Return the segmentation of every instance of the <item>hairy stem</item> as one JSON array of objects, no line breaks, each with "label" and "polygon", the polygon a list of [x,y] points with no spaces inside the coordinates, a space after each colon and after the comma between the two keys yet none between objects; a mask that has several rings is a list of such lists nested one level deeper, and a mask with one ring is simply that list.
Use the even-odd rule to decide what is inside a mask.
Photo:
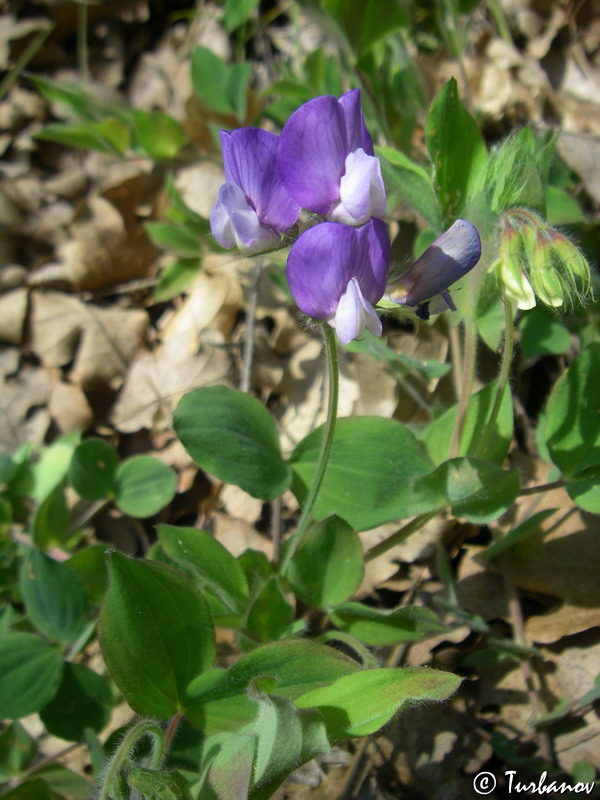
[{"label": "hairy stem", "polygon": [[145,736],[150,736],[152,743],[150,758],[150,768],[157,769],[160,765],[163,756],[164,748],[163,730],[158,724],[150,720],[142,720],[127,732],[118,749],[109,762],[103,781],[99,800],[110,800],[121,772],[129,765],[138,742]]},{"label": "hairy stem", "polygon": [[438,511],[434,511],[420,515],[416,517],[393,534],[368,550],[365,554],[364,560],[367,562],[376,558],[402,542],[412,534],[418,530],[437,515]]},{"label": "hairy stem", "polygon": [[460,450],[461,440],[463,432],[465,419],[473,388],[475,373],[475,362],[477,339],[477,334],[473,323],[469,320],[465,321],[464,336],[464,349],[463,378],[457,412],[455,427],[449,455],[449,459],[457,456]]},{"label": "hairy stem", "polygon": [[337,350],[335,332],[326,322],[322,326],[328,370],[328,403],[327,414],[319,456],[312,483],[297,528],[285,544],[279,570],[281,575],[285,575],[296,550],[312,519],[312,513],[323,480],[329,457],[334,436],[337,413],[339,386],[339,379]]},{"label": "hairy stem", "polygon": [[478,454],[483,455],[491,437],[493,434],[503,400],[505,389],[509,379],[513,353],[514,345],[513,307],[509,300],[504,299],[504,312],[505,330],[503,354],[496,390],[493,406],[478,446]]}]

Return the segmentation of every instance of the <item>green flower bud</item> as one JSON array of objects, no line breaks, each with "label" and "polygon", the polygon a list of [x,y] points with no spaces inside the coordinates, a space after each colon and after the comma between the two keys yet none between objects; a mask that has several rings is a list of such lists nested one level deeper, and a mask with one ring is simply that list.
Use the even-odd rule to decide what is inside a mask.
[{"label": "green flower bud", "polygon": [[513,209],[500,216],[499,254],[497,259],[491,267],[506,298],[521,309],[530,309],[536,304],[536,298],[544,304],[553,308],[573,305],[575,301],[582,302],[591,295],[590,268],[584,256],[567,238],[549,226],[537,215],[525,209]]}]

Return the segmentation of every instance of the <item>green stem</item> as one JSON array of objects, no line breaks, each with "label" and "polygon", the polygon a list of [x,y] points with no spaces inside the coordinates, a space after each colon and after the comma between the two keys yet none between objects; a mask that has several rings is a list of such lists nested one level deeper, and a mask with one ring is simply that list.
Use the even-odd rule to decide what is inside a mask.
[{"label": "green stem", "polygon": [[315,473],[297,528],[284,545],[282,558],[279,569],[280,575],[285,575],[298,546],[312,519],[312,513],[324,476],[332,446],[337,416],[337,411],[339,388],[339,380],[337,350],[335,332],[326,322],[322,326],[328,369],[328,403],[327,414],[319,456]]},{"label": "green stem", "polygon": [[29,62],[39,50],[48,36],[53,31],[55,24],[53,23],[46,28],[38,32],[34,39],[29,43],[0,84],[0,100],[4,97],[19,77]]},{"label": "green stem", "polygon": [[436,510],[418,516],[390,536],[371,548],[366,552],[364,557],[365,563],[373,560],[379,556],[387,552],[392,548],[402,542],[422,527],[437,515],[438,511]]},{"label": "green stem", "polygon": [[162,760],[164,749],[163,730],[158,724],[150,720],[143,720],[133,727],[125,736],[116,752],[110,761],[104,778],[99,800],[109,800],[113,794],[119,778],[121,771],[127,767],[139,740],[145,736],[149,736],[152,741],[152,746],[150,758],[150,768],[158,769]]},{"label": "green stem", "polygon": [[454,458],[459,454],[465,419],[473,388],[475,373],[475,360],[477,340],[477,332],[471,320],[465,321],[464,344],[463,379],[457,412],[456,422],[449,454],[449,458]]},{"label": "green stem", "polygon": [[510,301],[504,299],[504,312],[505,330],[503,354],[494,401],[489,419],[483,432],[477,450],[478,454],[483,455],[485,451],[490,439],[494,432],[497,420],[503,401],[505,389],[509,379],[513,353],[514,345],[513,307]]}]

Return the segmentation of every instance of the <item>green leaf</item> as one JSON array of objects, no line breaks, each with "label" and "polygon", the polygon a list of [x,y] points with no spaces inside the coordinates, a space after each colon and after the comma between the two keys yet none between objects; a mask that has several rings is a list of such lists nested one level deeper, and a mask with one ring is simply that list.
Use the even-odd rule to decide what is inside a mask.
[{"label": "green leaf", "polygon": [[493,463],[473,458],[454,458],[443,463],[431,474],[417,478],[413,485],[415,504],[420,513],[443,508],[450,505],[454,516],[463,517],[474,523],[485,523],[496,519],[508,510],[516,499],[520,486],[519,473],[515,470],[505,470]]},{"label": "green leaf", "polygon": [[379,361],[387,364],[399,380],[413,370],[427,380],[443,377],[451,368],[450,364],[446,364],[434,359],[418,359],[396,352],[380,338],[376,337],[366,331],[360,339],[351,341],[346,347],[347,351],[367,354]]},{"label": "green leaf", "polygon": [[224,482],[235,484],[253,496],[265,500],[270,500],[280,496],[290,486],[291,474],[289,466],[281,457],[279,437],[274,421],[263,405],[255,398],[250,395],[221,386],[213,386],[194,390],[182,398],[175,412],[173,425],[176,433],[195,463]]},{"label": "green leaf", "polygon": [[199,258],[192,258],[188,259],[178,259],[172,262],[161,271],[158,285],[156,287],[153,294],[153,298],[155,303],[165,302],[186,291],[192,282],[198,275],[202,268],[202,260]]},{"label": "green leaf", "polygon": [[446,631],[447,627],[441,623],[437,615],[428,609],[416,606],[408,606],[391,611],[372,608],[356,602],[349,602],[338,606],[330,616],[333,623],[341,630],[355,637],[365,644],[372,646],[394,645],[401,642],[420,641],[429,634]]},{"label": "green leaf", "polygon": [[28,616],[37,629],[45,636],[51,640],[65,644],[72,643],[82,634],[89,622],[89,616],[84,591],[75,573],[66,565],[51,558],[36,548],[30,550],[23,562],[20,577],[20,586]]},{"label": "green leaf", "polygon": [[257,710],[256,705],[247,695],[247,687],[254,678],[269,677],[276,680],[276,695],[293,699],[309,690],[331,683],[341,677],[360,670],[360,666],[341,653],[327,646],[303,639],[288,639],[264,645],[253,650],[227,670],[214,670],[193,681],[188,690],[188,702],[184,712],[187,718],[207,736],[220,731],[237,730],[254,719]]},{"label": "green leaf", "polygon": [[244,120],[246,115],[247,105],[247,97],[248,85],[252,71],[251,63],[245,63],[237,62],[230,66],[226,89],[229,101],[236,115],[237,119]]},{"label": "green leaf", "polygon": [[67,477],[73,454],[80,441],[81,434],[78,432],[61,437],[44,449],[40,458],[32,467],[34,485],[30,493],[32,498],[40,503]]},{"label": "green leaf", "polygon": [[[264,694],[258,698],[258,714],[253,727],[257,738],[257,743],[253,774],[254,790],[251,797],[271,797],[274,790],[289,774],[301,764],[314,757],[330,750],[323,721],[317,712],[310,710],[299,711],[288,699]],[[263,791],[256,792],[257,787]]]},{"label": "green leaf", "polygon": [[135,133],[141,147],[151,158],[159,160],[163,159],[168,160],[174,158],[188,141],[178,122],[167,114],[154,111],[150,112],[134,109],[133,114]]},{"label": "green leaf", "polygon": [[113,551],[108,558],[109,587],[100,617],[99,637],[105,662],[115,682],[133,709],[138,713],[165,719],[182,709],[186,687],[195,677],[211,667],[215,656],[214,630],[206,602],[197,588],[181,573],[163,564],[132,559]]},{"label": "green leaf", "polygon": [[555,513],[557,509],[548,509],[536,513],[512,530],[506,533],[499,539],[487,547],[484,551],[479,554],[479,558],[488,559],[492,559],[512,549],[533,534],[537,532],[542,522]]},{"label": "green leaf", "polygon": [[598,406],[598,376],[600,372],[600,343],[595,343],[582,351],[555,384],[547,404],[545,438],[552,460],[567,478],[575,478],[588,468],[600,465],[600,412]]},{"label": "green leaf", "polygon": [[290,564],[289,580],[295,594],[305,602],[316,607],[326,607],[336,605],[350,598],[360,585],[364,574],[363,553],[360,538],[348,524],[336,516],[331,516],[311,528],[299,547]]},{"label": "green leaf", "polygon": [[204,766],[210,765],[198,800],[218,800],[218,798],[235,798],[241,800],[246,800],[251,782],[256,746],[256,737],[248,731],[229,733],[218,733],[211,736],[207,739],[203,755]]},{"label": "green leaf", "polygon": [[338,23],[346,35],[352,47],[358,55],[364,54],[385,37],[389,36],[401,28],[408,26],[410,17],[405,5],[401,0],[389,0],[386,4],[385,13],[381,13],[381,6],[378,0],[324,0],[323,7]]},{"label": "green leaf", "polygon": [[98,439],[88,439],[80,444],[74,451],[69,471],[69,481],[77,493],[85,500],[94,501],[114,496],[116,485],[115,475],[119,461],[117,452],[108,442]]},{"label": "green leaf", "polygon": [[227,114],[233,111],[228,95],[227,88],[229,69],[222,59],[207,48],[198,45],[192,53],[191,68],[192,85],[195,93],[207,108],[217,112]]},{"label": "green leaf", "polygon": [[177,477],[174,471],[160,460],[151,456],[141,455],[131,457],[120,464],[116,472],[116,489],[115,504],[125,513],[134,517],[148,517],[156,513],[173,499],[176,489]]},{"label": "green leaf", "polygon": [[59,764],[51,764],[36,770],[31,777],[38,778],[42,778],[50,786],[51,790],[63,800],[89,800],[90,796],[90,792],[93,788],[89,782],[82,776],[66,768]]},{"label": "green leaf", "polygon": [[432,185],[432,180],[427,171],[396,149],[388,147],[375,147],[376,153],[381,159],[382,172],[387,190],[417,212],[437,233],[441,233],[444,223],[442,213]]},{"label": "green leaf", "polygon": [[554,186],[549,186],[546,190],[546,220],[550,226],[558,226],[585,222],[585,214],[575,198],[569,192]]},{"label": "green leaf", "polygon": [[98,733],[106,726],[110,717],[110,708],[113,704],[111,689],[108,680],[80,663],[65,663],[61,683],[55,696],[40,712],[40,718],[50,734],[69,741],[84,741],[86,729],[91,729]]},{"label": "green leaf", "polygon": [[[496,381],[474,394],[470,399],[465,417],[461,442],[458,455],[466,455],[471,452],[477,451],[483,430],[491,412],[496,392]],[[512,398],[507,384],[504,392],[500,409],[493,433],[484,451],[476,455],[486,460],[501,464],[507,454],[513,434],[513,421]],[[426,428],[421,439],[432,461],[439,465],[448,458],[456,422],[457,408],[455,404]]]},{"label": "green leaf", "polygon": [[519,323],[519,328],[521,335],[521,347],[526,358],[530,358],[543,355],[564,353],[572,346],[571,336],[567,328],[563,325],[549,312],[538,306],[523,315]]},{"label": "green leaf", "polygon": [[250,19],[259,5],[259,0],[226,0],[224,12],[224,22],[227,32],[230,33],[234,30],[242,25]]},{"label": "green leaf", "polygon": [[152,241],[159,246],[171,249],[181,257],[186,258],[196,258],[201,254],[202,250],[200,239],[188,228],[183,225],[179,225],[157,222],[152,223],[147,223],[145,227]]},{"label": "green leaf", "polygon": [[46,548],[56,545],[60,545],[68,535],[70,528],[70,516],[66,501],[64,486],[61,484],[51,491],[38,507],[33,517],[30,528],[34,543],[41,548]]},{"label": "green leaf", "polygon": [[486,183],[490,197],[490,208],[497,214],[517,206],[525,206],[544,214],[546,195],[545,184],[547,179],[548,159],[552,157],[554,141],[535,138],[531,129],[527,125],[516,134],[507,138],[502,144],[491,152],[487,170]]},{"label": "green leaf", "polygon": [[6,727],[0,735],[0,781],[5,782],[20,775],[28,766],[37,752],[37,743],[20,723],[15,721]]},{"label": "green leaf", "polygon": [[111,155],[119,154],[119,150],[115,146],[105,135],[105,129],[97,123],[84,121],[80,122],[60,123],[51,124],[34,133],[34,139],[57,142],[66,146],[98,151]]},{"label": "green leaf", "polygon": [[191,566],[208,588],[223,601],[229,610],[241,613],[245,610],[249,595],[248,583],[243,570],[236,558],[217,540],[206,532],[191,528],[160,524],[158,528],[159,538],[166,553],[172,558],[187,566]]},{"label": "green leaf", "polygon": [[278,638],[286,632],[293,619],[293,609],[288,602],[277,578],[270,578],[263,586],[249,609],[245,628],[260,642],[268,642]]},{"label": "green leaf", "polygon": [[4,491],[11,479],[16,473],[19,465],[11,458],[9,454],[3,451],[0,451],[0,491]]},{"label": "green leaf", "polygon": [[459,215],[470,198],[474,198],[484,185],[487,162],[487,153],[484,141],[477,125],[459,99],[456,80],[452,78],[440,91],[433,101],[426,122],[426,138],[428,151],[435,168],[435,183],[438,197],[447,224]]},{"label": "green leaf", "polygon": [[309,691],[294,701],[299,708],[314,708],[320,712],[325,721],[329,740],[333,743],[349,737],[365,736],[375,732],[389,721],[396,712],[404,706],[427,700],[443,700],[450,696],[460,685],[461,679],[453,674],[425,668],[406,668],[402,669],[383,668],[366,670],[341,678],[331,685]]},{"label": "green leaf", "polygon": [[60,683],[63,669],[63,659],[61,651],[55,646],[49,644],[36,635],[24,633],[12,633],[0,639],[0,717],[12,719],[21,718],[38,711],[50,701],[56,692]]},{"label": "green leaf", "polygon": [[103,597],[108,583],[106,571],[105,559],[108,545],[97,543],[88,546],[78,551],[65,563],[78,577],[89,603],[93,605],[99,604]]},{"label": "green leaf", "polygon": [[591,513],[600,514],[600,467],[593,467],[579,472],[575,481],[567,481],[565,487],[570,497],[579,507]]},{"label": "green leaf", "polygon": [[[338,419],[328,466],[314,510],[315,519],[322,519],[334,514],[344,519],[357,531],[367,530],[394,519],[412,516],[412,499],[410,487],[414,478],[430,471],[432,466],[422,448],[408,428],[393,420],[376,417],[354,417]],[[302,504],[313,476],[321,445],[322,428],[318,428],[298,444],[290,457],[295,476],[293,490]]]},{"label": "green leaf", "polygon": [[13,789],[3,796],[3,800],[57,800],[56,796],[51,790],[49,786],[42,778],[27,781],[19,786]]}]

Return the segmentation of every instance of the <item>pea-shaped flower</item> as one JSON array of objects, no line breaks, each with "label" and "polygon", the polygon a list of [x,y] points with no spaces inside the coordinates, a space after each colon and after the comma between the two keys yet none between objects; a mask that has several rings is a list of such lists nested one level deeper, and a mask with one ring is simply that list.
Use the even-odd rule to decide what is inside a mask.
[{"label": "pea-shaped flower", "polygon": [[220,189],[210,216],[211,235],[225,248],[236,246],[245,253],[250,254],[275,248],[280,244],[281,238],[297,221],[301,207],[288,193],[280,178],[277,163],[277,154],[279,139],[275,134],[256,128],[241,128],[232,132],[220,131],[226,182]]},{"label": "pea-shaped flower", "polygon": [[399,305],[415,308],[417,316],[427,320],[430,314],[440,312],[446,309],[456,310],[456,306],[447,290],[474,267],[481,257],[481,242],[477,229],[469,222],[459,219],[428,248],[412,265],[405,273],[391,283],[385,297]]},{"label": "pea-shaped flower", "polygon": [[321,215],[329,220],[354,225],[362,225],[373,217],[384,217],[386,198],[379,160],[374,155],[372,139],[366,128],[360,105],[360,90],[352,90],[338,99],[332,96],[321,96],[307,102],[293,113],[282,130],[278,157],[282,180],[290,195],[307,210]]},{"label": "pea-shaped flower", "polygon": [[382,296],[386,286],[390,257],[390,245],[386,227],[382,220],[375,219],[360,228],[329,222],[316,225],[302,234],[291,249],[287,264],[287,277],[290,290],[300,310],[314,319],[323,320],[335,328],[341,343],[347,344],[367,329],[376,336],[381,335],[382,325],[374,307]]}]

